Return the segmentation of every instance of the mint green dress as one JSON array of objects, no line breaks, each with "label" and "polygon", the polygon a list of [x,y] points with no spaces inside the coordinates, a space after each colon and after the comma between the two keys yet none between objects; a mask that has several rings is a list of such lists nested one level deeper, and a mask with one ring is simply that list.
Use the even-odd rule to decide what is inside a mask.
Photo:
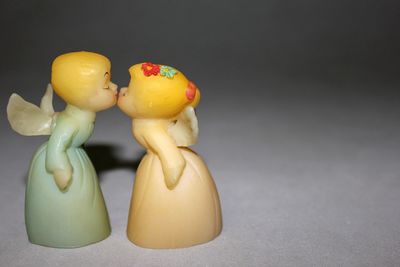
[{"label": "mint green dress", "polygon": [[[29,239],[32,243],[50,247],[69,248],[84,246],[105,239],[111,232],[108,215],[103,196],[98,181],[96,172],[89,158],[81,146],[92,134],[94,123],[95,113],[83,111],[76,107],[69,105],[57,118],[55,126],[50,139],[39,148],[32,159],[26,188],[25,209],[25,218],[27,231]],[[65,168],[69,163],[73,170],[72,181],[67,190],[61,191],[55,183],[52,173],[55,169]]]}]

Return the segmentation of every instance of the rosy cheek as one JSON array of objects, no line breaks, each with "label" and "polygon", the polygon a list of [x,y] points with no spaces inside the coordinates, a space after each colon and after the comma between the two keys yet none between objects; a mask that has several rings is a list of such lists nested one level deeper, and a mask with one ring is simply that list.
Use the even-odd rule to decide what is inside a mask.
[{"label": "rosy cheek", "polygon": [[196,94],[196,86],[191,82],[190,81],[186,90],[186,96],[189,101],[191,101],[195,98]]}]

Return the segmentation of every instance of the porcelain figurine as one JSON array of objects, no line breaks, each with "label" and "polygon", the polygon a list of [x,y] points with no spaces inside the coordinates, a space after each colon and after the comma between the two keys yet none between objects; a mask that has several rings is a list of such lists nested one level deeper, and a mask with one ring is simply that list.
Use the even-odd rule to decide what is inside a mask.
[{"label": "porcelain figurine", "polygon": [[187,147],[197,142],[198,128],[197,120],[194,109],[200,101],[200,90],[185,77],[183,73],[174,68],[168,66],[149,63],[133,65],[129,70],[131,79],[128,87],[120,90],[118,101],[118,107],[132,119],[132,131],[134,137],[147,151],[138,168],[135,179],[129,214],[127,232],[128,238],[138,246],[150,248],[178,248],[187,247],[207,242],[218,236],[222,228],[222,221],[219,197],[212,177],[204,161],[194,152]]},{"label": "porcelain figurine", "polygon": [[[50,135],[49,140],[39,147],[32,159],[27,180],[25,200],[25,220],[27,232],[30,242],[48,247],[67,248],[81,247],[105,239],[111,231],[106,207],[95,170],[90,160],[82,147],[91,135],[94,127],[96,112],[112,107],[117,102],[117,86],[111,82],[110,61],[105,57],[99,54],[88,52],[73,52],[58,56],[52,64],[51,85],[49,85],[39,107],[27,102],[15,93],[11,96],[7,107],[8,119],[13,129],[23,135]],[[63,112],[55,113],[52,105],[52,88],[68,104]]]}]

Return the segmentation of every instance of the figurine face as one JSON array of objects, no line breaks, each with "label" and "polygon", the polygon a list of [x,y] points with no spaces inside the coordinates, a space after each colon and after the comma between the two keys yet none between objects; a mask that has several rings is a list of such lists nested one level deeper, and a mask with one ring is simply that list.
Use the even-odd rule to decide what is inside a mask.
[{"label": "figurine face", "polygon": [[178,115],[186,106],[191,105],[196,106],[200,99],[200,92],[183,74],[175,69],[168,66],[160,65],[149,63],[143,63],[132,66],[129,70],[131,76],[131,80],[128,87],[122,89],[119,94],[118,105],[121,110],[129,116],[133,118],[172,118]]},{"label": "figurine face", "polygon": [[71,52],[73,53],[63,54],[55,59],[52,66],[52,77],[51,81],[56,93],[68,103],[84,109],[90,110],[96,112],[112,107],[117,102],[117,86],[110,81],[111,73],[111,65],[109,60],[105,57],[99,54],[88,52]]},{"label": "figurine face", "polygon": [[111,82],[110,77],[110,72],[105,72],[103,78],[98,80],[102,81],[95,89],[89,98],[88,102],[86,107],[91,110],[96,111],[107,109],[113,106],[117,103],[117,85]]}]

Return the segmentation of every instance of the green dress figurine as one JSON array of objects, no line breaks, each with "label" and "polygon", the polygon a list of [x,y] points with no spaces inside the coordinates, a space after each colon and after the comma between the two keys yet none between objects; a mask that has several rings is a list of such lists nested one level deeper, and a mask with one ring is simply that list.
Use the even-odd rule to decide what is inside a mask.
[{"label": "green dress figurine", "polygon": [[[108,237],[111,231],[108,214],[95,169],[82,146],[92,134],[96,112],[112,107],[117,101],[117,86],[110,81],[110,61],[105,57],[99,54],[88,52],[72,52],[57,57],[52,64],[52,72],[51,81],[39,107],[27,102],[21,97],[15,94],[11,95],[7,109],[8,120],[15,131],[23,135],[50,135],[49,141],[40,146],[33,157],[31,163],[26,187],[25,206],[25,220],[28,237],[31,243],[50,247],[65,248],[73,248],[83,246],[100,241]],[[53,89],[67,104],[65,110],[58,113],[54,112],[52,105]]]}]

